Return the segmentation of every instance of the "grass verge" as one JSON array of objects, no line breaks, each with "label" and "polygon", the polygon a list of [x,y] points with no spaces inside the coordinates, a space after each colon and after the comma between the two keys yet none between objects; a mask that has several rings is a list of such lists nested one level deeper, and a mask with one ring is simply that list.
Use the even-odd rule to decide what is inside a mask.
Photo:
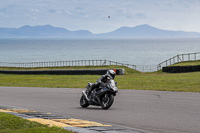
[{"label": "grass verge", "polygon": [[10,114],[0,112],[0,133],[42,133],[46,132],[51,133],[73,133],[71,132],[66,130],[58,127],[49,127],[45,125],[40,124],[35,122],[32,122]]},{"label": "grass verge", "polygon": [[172,66],[189,66],[200,65],[200,60],[196,60],[198,61],[185,61],[178,63],[173,64]]},{"label": "grass verge", "polygon": [[[200,72],[184,73],[174,73],[176,74],[158,72],[144,73],[139,72],[125,67],[108,66],[110,67],[86,67],[89,69],[98,69],[100,68],[105,69],[124,68],[127,75],[122,75],[118,76],[117,75],[115,80],[118,82],[118,88],[121,89],[132,89],[149,90],[172,91],[196,92],[200,92],[200,82],[199,78],[200,76]],[[99,75],[18,75],[4,74],[0,74],[0,86],[4,86],[27,87],[42,87],[65,88],[84,88],[87,84],[87,82],[94,82],[101,76]],[[85,67],[73,67],[73,69],[85,69]],[[59,68],[54,68],[57,69]]]},{"label": "grass verge", "polygon": [[0,67],[0,70],[68,70],[83,69],[115,69],[122,68],[126,69],[127,72],[135,73],[139,72],[137,71],[124,66],[70,66],[68,67],[45,67],[45,68],[43,67],[39,68],[41,67],[37,68],[27,68],[11,67]]}]

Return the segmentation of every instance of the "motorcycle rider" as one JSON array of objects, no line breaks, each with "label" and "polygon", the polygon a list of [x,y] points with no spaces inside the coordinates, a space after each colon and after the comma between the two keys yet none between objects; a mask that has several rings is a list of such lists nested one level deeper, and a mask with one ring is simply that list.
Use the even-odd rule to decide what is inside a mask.
[{"label": "motorcycle rider", "polygon": [[100,85],[106,82],[108,78],[115,80],[114,79],[116,74],[114,70],[108,70],[106,74],[101,76],[95,83],[91,85],[91,86],[88,90],[88,97],[92,91],[96,88],[99,88]]}]

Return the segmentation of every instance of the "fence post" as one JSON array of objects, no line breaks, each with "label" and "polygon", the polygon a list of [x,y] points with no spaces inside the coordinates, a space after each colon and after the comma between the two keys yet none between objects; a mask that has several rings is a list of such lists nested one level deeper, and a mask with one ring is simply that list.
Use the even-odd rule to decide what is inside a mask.
[{"label": "fence post", "polygon": [[160,70],[160,64],[158,64],[157,67],[157,71]]},{"label": "fence post", "polygon": [[188,54],[188,61],[190,61],[190,54]]},{"label": "fence post", "polygon": [[177,55],[177,62],[179,62],[179,55]]}]

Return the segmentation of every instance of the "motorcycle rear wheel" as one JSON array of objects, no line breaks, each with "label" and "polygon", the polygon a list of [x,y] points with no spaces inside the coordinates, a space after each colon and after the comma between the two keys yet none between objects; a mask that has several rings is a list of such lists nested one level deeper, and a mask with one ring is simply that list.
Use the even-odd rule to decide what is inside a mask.
[{"label": "motorcycle rear wheel", "polygon": [[101,108],[107,110],[105,109],[109,109],[112,105],[114,101],[114,95],[112,94],[105,94],[101,99],[102,104],[101,102]]},{"label": "motorcycle rear wheel", "polygon": [[89,104],[85,97],[83,95],[80,100],[80,103],[81,107],[86,108],[90,105]]}]

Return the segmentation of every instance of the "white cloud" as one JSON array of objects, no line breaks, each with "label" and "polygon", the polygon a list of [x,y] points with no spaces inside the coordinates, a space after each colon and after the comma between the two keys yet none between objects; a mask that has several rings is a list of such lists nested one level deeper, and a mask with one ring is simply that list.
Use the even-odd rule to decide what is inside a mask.
[{"label": "white cloud", "polygon": [[32,8],[31,7],[30,12],[36,12],[37,13],[41,11],[37,8]]},{"label": "white cloud", "polygon": [[67,10],[65,12],[66,14],[71,16],[72,14],[73,13]]}]

